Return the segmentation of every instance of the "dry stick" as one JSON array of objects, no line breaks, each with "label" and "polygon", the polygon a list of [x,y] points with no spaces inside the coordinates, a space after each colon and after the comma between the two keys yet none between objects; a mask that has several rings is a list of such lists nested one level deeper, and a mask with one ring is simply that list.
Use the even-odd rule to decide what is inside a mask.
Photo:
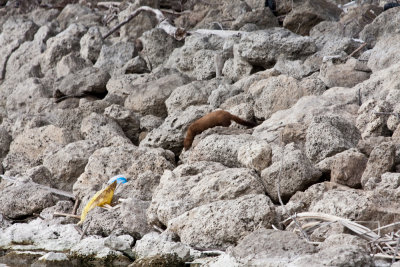
[{"label": "dry stick", "polygon": [[281,157],[280,167],[278,175],[277,188],[278,198],[280,203],[284,210],[286,214],[288,214],[295,224],[299,229],[302,234],[307,241],[310,242],[308,235],[305,233],[301,226],[299,222],[297,221],[296,216],[291,215],[284,204],[281,198],[280,189],[280,178],[282,170],[283,160],[285,149],[285,147],[284,146]]},{"label": "dry stick", "polygon": [[150,12],[154,14],[155,15],[158,22],[159,23],[157,27],[162,29],[168,34],[172,36],[177,40],[181,40],[185,38],[187,33],[185,32],[187,31],[182,28],[178,28],[170,24],[160,10],[152,8],[148,6],[142,6],[130,14],[127,19],[116,26],[112,29],[104,36],[103,35],[103,39],[105,39],[130,21],[143,11]]},{"label": "dry stick", "polygon": [[361,45],[348,56],[347,59],[348,59],[358,52],[362,49],[368,44],[366,43],[364,43]]},{"label": "dry stick", "polygon": [[79,219],[82,217],[74,214],[64,213],[58,212],[54,212],[53,215],[56,216],[70,217]]},{"label": "dry stick", "polygon": [[78,207],[79,207],[80,200],[77,196],[75,202],[72,212],[72,214],[76,215]]},{"label": "dry stick", "polygon": [[90,219],[88,223],[85,228],[84,230],[83,228],[83,231],[81,235],[80,240],[81,241],[85,235],[90,225],[91,221]]}]

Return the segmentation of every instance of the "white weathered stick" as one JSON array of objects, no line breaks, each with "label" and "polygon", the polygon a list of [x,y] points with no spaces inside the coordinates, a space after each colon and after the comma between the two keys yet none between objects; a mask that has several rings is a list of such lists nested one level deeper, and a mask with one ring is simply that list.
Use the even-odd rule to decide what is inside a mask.
[{"label": "white weathered stick", "polygon": [[170,24],[165,17],[162,12],[158,9],[152,8],[148,6],[142,6],[130,14],[127,19],[116,26],[107,33],[103,38],[104,39],[105,39],[124,25],[126,24],[135,17],[139,14],[144,11],[149,12],[155,15],[158,22],[157,28],[159,28],[163,30],[168,34],[172,36],[177,40],[181,40],[185,38],[187,33],[185,29],[181,28],[178,28]]}]

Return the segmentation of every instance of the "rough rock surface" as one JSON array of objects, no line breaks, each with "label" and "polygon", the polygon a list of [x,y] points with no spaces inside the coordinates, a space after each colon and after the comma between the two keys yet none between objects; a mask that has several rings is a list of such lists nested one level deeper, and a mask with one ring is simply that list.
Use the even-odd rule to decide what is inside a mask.
[{"label": "rough rock surface", "polygon": [[192,245],[196,244],[201,247],[210,247],[225,248],[229,245],[234,245],[244,236],[254,230],[256,226],[270,227],[274,222],[274,215],[275,211],[271,201],[266,195],[256,194],[242,196],[234,200],[222,200],[195,208],[170,221],[167,229],[177,234],[182,242]]},{"label": "rough rock surface", "polygon": [[[0,263],[12,266],[182,266],[188,263],[204,266],[389,266],[391,261],[370,254],[380,250],[374,242],[362,242],[341,223],[319,224],[308,230],[311,241],[320,242],[319,246],[308,244],[302,237],[294,234],[292,225],[280,223],[295,213],[316,212],[339,216],[348,220],[379,221],[381,226],[399,221],[400,149],[400,114],[399,6],[383,11],[383,5],[391,1],[355,1],[348,7],[349,0],[297,0],[267,1],[245,0],[170,1],[144,0],[110,2],[87,0],[50,0],[34,1],[0,0],[0,247]],[[258,125],[250,130],[234,122],[228,127],[212,127],[197,134],[190,149],[183,149],[183,142],[187,129],[195,120],[219,108]],[[110,207],[96,207],[89,212],[82,226],[86,233],[82,238],[76,227],[77,218],[58,216],[54,213],[80,213],[93,195],[106,186],[109,179],[117,175],[123,175],[128,181],[115,189]],[[153,12],[142,12],[107,37],[103,37],[134,13],[141,5],[161,10],[166,19],[161,23]],[[167,23],[184,29],[187,34],[181,39],[163,28]],[[394,225],[375,234],[385,234],[396,230]],[[74,198],[79,198],[82,202],[74,208]],[[278,193],[285,202],[280,206]],[[374,224],[362,224],[367,227],[376,228]],[[215,250],[226,250],[217,256]]]}]

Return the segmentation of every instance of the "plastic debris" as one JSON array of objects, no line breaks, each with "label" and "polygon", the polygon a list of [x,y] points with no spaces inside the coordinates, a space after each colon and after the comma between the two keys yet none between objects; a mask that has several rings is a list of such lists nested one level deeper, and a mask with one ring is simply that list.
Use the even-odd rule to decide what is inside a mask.
[{"label": "plastic debris", "polygon": [[115,189],[117,185],[117,181],[114,181],[114,182],[105,188],[97,192],[89,201],[82,211],[81,215],[81,219],[78,223],[78,225],[82,224],[84,221],[89,211],[98,206],[103,206],[107,204],[109,205],[111,203],[114,193]]},{"label": "plastic debris", "polygon": [[117,175],[113,177],[106,183],[109,184],[110,184],[114,182],[115,181],[117,181],[118,184],[123,184],[127,182],[127,180],[124,176],[120,175]]}]

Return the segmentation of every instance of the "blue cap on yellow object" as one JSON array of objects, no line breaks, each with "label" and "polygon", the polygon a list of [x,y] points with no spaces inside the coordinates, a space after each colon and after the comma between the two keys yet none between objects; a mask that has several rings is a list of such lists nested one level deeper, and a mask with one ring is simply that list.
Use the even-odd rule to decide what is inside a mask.
[{"label": "blue cap on yellow object", "polygon": [[106,183],[109,184],[110,184],[114,182],[115,181],[117,181],[117,184],[123,184],[127,182],[127,180],[124,176],[120,175],[117,175],[113,177]]}]

